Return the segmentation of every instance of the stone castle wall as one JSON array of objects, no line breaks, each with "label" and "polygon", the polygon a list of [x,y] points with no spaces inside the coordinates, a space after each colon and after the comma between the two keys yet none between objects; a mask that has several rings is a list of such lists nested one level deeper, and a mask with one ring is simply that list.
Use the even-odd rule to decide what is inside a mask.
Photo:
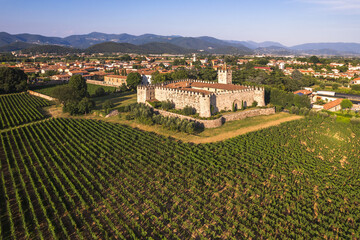
[{"label": "stone castle wall", "polygon": [[[208,95],[202,93],[177,89],[169,88],[161,84],[157,85],[147,86],[139,86],[138,88],[137,99],[140,104],[155,99],[159,101],[166,101],[168,100],[174,103],[176,109],[182,109],[187,106],[190,106],[196,109],[200,117],[210,117],[212,113],[218,112],[222,110],[231,110],[233,105],[236,104],[237,110],[241,108],[243,102],[245,106],[252,106],[253,101],[257,101],[259,106],[265,106],[264,97],[264,88],[250,87],[242,90],[226,91],[216,93],[212,93]],[[204,82],[206,81],[186,80],[180,80],[183,81],[189,81]]]},{"label": "stone castle wall", "polygon": [[233,104],[237,105],[237,109],[240,109],[242,107],[242,103],[246,106],[251,106],[254,101],[257,101],[259,107],[260,106],[265,106],[264,97],[264,90],[262,89],[257,88],[253,89],[247,89],[238,91],[217,93],[211,96],[211,104],[213,107],[215,112],[218,112],[223,110],[227,111],[232,109]]},{"label": "stone castle wall", "polygon": [[187,106],[190,106],[196,109],[196,113],[197,111],[201,117],[211,117],[210,108],[210,96],[195,92],[186,91],[182,90],[165,88],[157,87],[155,90],[155,98],[159,101],[164,101],[171,100],[174,104],[176,109],[182,109]]},{"label": "stone castle wall", "polygon": [[274,107],[272,108],[254,109],[247,110],[243,111],[236,112],[231,114],[224,115],[223,118],[225,122],[230,121],[245,119],[245,118],[263,115],[270,115],[275,114],[275,109]]},{"label": "stone castle wall", "polygon": [[242,111],[224,115],[224,116],[217,119],[211,120],[204,120],[198,119],[183,115],[170,112],[164,110],[156,109],[155,110],[150,104],[146,104],[149,106],[154,109],[155,113],[160,114],[165,117],[176,117],[182,119],[187,119],[187,120],[199,123],[205,128],[216,128],[221,126],[226,122],[244,119],[250,117],[258,116],[263,115],[270,115],[275,114],[275,108],[253,109]]},{"label": "stone castle wall", "polygon": [[212,120],[202,120],[179,114],[174,113],[158,109],[154,109],[154,113],[155,112],[165,117],[176,117],[182,119],[187,119],[187,120],[199,123],[205,128],[213,128],[220,127],[223,123],[223,119],[221,118],[216,119]]}]

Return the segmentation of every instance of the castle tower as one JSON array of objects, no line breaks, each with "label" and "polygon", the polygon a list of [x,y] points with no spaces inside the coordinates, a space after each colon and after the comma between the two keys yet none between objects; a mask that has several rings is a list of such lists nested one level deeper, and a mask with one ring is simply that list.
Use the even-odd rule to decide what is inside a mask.
[{"label": "castle tower", "polygon": [[228,70],[227,67],[226,63],[223,68],[224,69],[219,69],[218,72],[218,83],[223,84],[232,84],[232,70]]}]

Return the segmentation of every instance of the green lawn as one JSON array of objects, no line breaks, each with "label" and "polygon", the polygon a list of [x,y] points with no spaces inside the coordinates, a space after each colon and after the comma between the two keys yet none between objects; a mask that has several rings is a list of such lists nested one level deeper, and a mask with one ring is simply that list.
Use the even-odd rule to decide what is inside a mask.
[{"label": "green lawn", "polygon": [[[116,89],[116,87],[103,86],[99,85],[91,84],[87,83],[87,89],[90,95],[90,96],[94,94],[97,89],[101,87],[107,92],[114,92]],[[40,88],[41,89],[34,89],[33,91],[41,93],[49,96],[54,97],[53,93],[54,89],[58,88],[59,87],[63,85],[52,85],[52,86]]]},{"label": "green lawn", "polygon": [[95,94],[96,90],[101,87],[102,88],[107,92],[115,92],[116,88],[117,87],[104,86],[92,84],[87,83],[87,90],[91,96],[92,95]]},{"label": "green lawn", "polygon": [[136,92],[115,92],[117,93],[112,93],[112,94],[100,97],[93,98],[93,99],[95,102],[95,108],[96,110],[100,110],[102,108],[102,104],[107,100],[110,100],[115,108],[122,106],[123,106],[138,102],[137,101],[137,96]]}]

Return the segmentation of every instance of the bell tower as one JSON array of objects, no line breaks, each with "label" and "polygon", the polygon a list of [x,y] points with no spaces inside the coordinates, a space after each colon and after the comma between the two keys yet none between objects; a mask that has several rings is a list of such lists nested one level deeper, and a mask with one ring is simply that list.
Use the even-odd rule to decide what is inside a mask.
[{"label": "bell tower", "polygon": [[223,84],[232,84],[232,70],[228,70],[227,67],[226,63],[225,63],[222,69],[218,69],[218,83]]}]

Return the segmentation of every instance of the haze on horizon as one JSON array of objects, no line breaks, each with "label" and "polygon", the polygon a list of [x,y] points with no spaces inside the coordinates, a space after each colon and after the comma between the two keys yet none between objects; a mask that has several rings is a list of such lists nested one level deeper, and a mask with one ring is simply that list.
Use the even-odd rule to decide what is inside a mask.
[{"label": "haze on horizon", "polygon": [[147,33],[162,35],[177,35],[193,37],[202,36],[210,36],[220,39],[245,41],[249,40],[258,42],[267,41],[276,41],[288,46],[313,42],[360,42],[360,0],[275,0],[271,1],[261,0],[248,1],[244,0],[226,0],[222,1],[204,0],[175,2],[171,1],[157,0],[153,2],[141,0],[127,1],[105,0],[101,2],[94,0],[79,0],[75,1],[65,0],[60,2],[40,0],[27,1],[23,0],[0,0],[0,30],[11,34],[26,33],[64,37],[76,34],[86,34],[94,31],[98,32],[119,34],[124,33],[139,35]]}]

